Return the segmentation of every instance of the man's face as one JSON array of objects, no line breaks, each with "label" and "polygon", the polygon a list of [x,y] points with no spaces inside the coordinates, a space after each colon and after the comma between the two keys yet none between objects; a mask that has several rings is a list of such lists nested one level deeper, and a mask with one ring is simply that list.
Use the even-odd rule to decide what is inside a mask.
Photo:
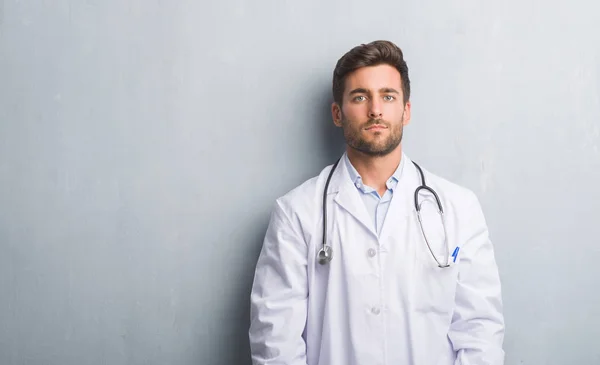
[{"label": "man's face", "polygon": [[370,156],[385,156],[397,148],[402,140],[403,128],[410,121],[410,101],[405,106],[403,98],[400,73],[392,66],[383,64],[377,66],[363,67],[349,74],[346,79],[341,108],[336,102],[332,106],[332,113],[335,124],[343,130],[347,145]]}]

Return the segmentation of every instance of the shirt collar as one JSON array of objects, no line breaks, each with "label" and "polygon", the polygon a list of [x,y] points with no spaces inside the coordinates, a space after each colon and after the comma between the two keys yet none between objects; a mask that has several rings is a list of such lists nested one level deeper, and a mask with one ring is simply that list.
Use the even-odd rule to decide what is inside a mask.
[{"label": "shirt collar", "polygon": [[[352,182],[357,188],[366,193],[374,190],[367,186],[366,187],[362,181],[362,178],[359,174],[350,161],[346,153],[344,153],[343,159],[345,163]],[[387,188],[392,191],[396,188],[397,184],[401,177],[404,165],[405,159],[404,155],[402,155],[401,161],[396,169],[392,175],[386,183]]]}]

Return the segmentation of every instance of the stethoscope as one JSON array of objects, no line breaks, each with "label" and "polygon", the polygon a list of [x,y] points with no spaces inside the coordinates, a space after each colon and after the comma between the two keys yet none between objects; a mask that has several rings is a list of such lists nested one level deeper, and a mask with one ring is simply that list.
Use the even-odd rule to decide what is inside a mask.
[{"label": "stethoscope", "polygon": [[[418,219],[421,232],[429,250],[432,256],[440,268],[446,268],[450,266],[450,262],[449,247],[447,239],[447,234],[443,208],[437,193],[431,188],[426,185],[424,174],[419,165],[413,161],[413,163],[419,172],[421,179],[421,185],[417,187],[414,193],[414,203]],[[440,262],[433,251],[423,228],[421,212],[421,204],[419,204],[419,191],[424,190],[430,192],[435,198],[437,205],[439,214],[441,218],[444,232],[445,254],[445,263]],[[327,197],[328,187],[333,174],[340,160],[339,158],[332,168],[326,181],[326,182],[323,194],[323,236],[322,246],[317,255],[317,260],[322,265],[329,263],[333,258],[333,252],[332,247],[326,244],[327,240],[326,236],[327,228]]]}]

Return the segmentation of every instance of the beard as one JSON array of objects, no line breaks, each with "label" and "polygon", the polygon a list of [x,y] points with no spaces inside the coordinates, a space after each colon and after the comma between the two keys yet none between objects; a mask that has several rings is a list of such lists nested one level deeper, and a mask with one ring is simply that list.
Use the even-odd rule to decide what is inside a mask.
[{"label": "beard", "polygon": [[[393,124],[381,119],[370,119],[365,125],[354,127],[342,114],[342,127],[345,139],[348,146],[365,154],[373,157],[378,156],[378,157],[385,156],[392,152],[401,143],[403,135],[403,113],[400,121]],[[364,129],[377,124],[384,125],[389,133],[385,139],[377,138],[372,141],[366,140],[361,134]],[[376,136],[383,133],[382,131],[373,132]]]}]

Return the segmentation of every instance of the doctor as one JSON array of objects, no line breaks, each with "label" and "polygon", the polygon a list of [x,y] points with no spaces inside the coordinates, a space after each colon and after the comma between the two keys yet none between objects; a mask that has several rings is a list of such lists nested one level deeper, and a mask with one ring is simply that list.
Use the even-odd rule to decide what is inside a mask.
[{"label": "doctor", "polygon": [[353,48],[339,60],[333,74],[333,104],[331,109],[334,124],[342,129],[348,147],[335,166],[328,166],[318,175],[276,200],[257,265],[251,295],[251,321],[249,333],[253,365],[501,365],[504,361],[503,343],[504,327],[500,282],[494,252],[480,204],[472,192],[435,175],[414,163],[402,150],[403,128],[409,123],[411,110],[408,70],[401,50],[389,41],[377,41]]}]

